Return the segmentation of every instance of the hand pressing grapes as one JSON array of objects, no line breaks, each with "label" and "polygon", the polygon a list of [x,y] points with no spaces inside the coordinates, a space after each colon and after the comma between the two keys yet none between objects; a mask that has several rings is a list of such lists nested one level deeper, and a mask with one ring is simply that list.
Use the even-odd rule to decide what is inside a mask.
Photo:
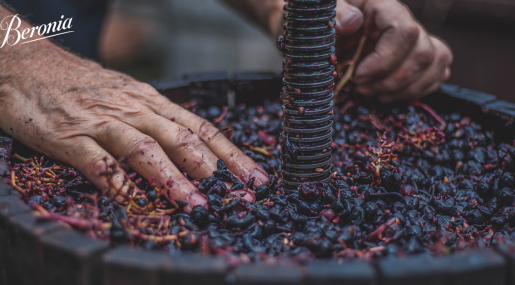
[{"label": "hand pressing grapes", "polygon": [[366,40],[363,52],[363,59],[358,63],[354,77],[358,92],[367,97],[376,96],[380,101],[387,103],[398,100],[406,100],[417,99],[436,90],[442,82],[447,80],[450,76],[450,67],[453,57],[449,48],[439,39],[428,34],[426,30],[414,19],[408,8],[397,0],[338,0],[336,22],[338,60],[342,62],[349,59],[354,55],[361,37],[366,32]]},{"label": "hand pressing grapes", "polygon": [[[0,75],[0,128],[34,150],[73,166],[80,171],[101,190],[108,189],[109,182],[104,175],[108,165],[115,163],[115,159],[124,158],[130,167],[162,189],[164,194],[173,204],[177,205],[176,199],[190,203],[184,208],[188,213],[195,205],[206,205],[206,199],[179,170],[179,166],[193,178],[203,178],[211,176],[216,169],[218,159],[222,159],[232,173],[246,183],[253,177],[256,187],[267,183],[268,177],[262,167],[246,156],[210,123],[166,99],[150,86],[137,81],[126,75],[105,69],[93,62],[85,60],[65,51],[45,39],[25,45],[6,46],[0,50],[0,61],[2,68]],[[121,172],[112,178],[115,187],[122,188],[126,173]],[[0,6],[0,18],[13,15]],[[19,30],[30,27],[26,22]]]}]

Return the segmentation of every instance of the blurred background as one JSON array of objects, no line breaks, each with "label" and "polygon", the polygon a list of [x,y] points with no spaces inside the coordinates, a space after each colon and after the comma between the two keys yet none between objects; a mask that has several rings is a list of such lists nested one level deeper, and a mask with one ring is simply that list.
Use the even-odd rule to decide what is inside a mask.
[{"label": "blurred background", "polygon": [[[267,71],[280,72],[282,59],[275,47],[275,41],[259,28],[250,24],[238,14],[218,0],[115,0],[105,25],[100,48],[103,60],[107,67],[123,71],[142,81],[160,78],[180,77],[184,74],[219,71]],[[429,31],[445,40],[451,47],[455,56],[450,83],[496,95],[505,100],[515,102],[515,0],[404,0],[415,16]]]}]

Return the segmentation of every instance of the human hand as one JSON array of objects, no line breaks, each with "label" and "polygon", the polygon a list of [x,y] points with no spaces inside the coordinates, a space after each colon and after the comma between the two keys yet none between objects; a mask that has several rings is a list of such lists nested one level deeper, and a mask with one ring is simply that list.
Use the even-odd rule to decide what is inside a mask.
[{"label": "human hand", "polygon": [[[222,159],[233,174],[245,183],[255,176],[256,187],[267,183],[268,177],[262,167],[244,154],[210,123],[166,99],[150,86],[121,73],[104,69],[96,63],[82,59],[55,46],[49,42],[41,41],[38,47],[26,45],[22,47],[34,49],[23,57],[19,57],[2,72],[0,87],[0,127],[27,146],[50,157],[71,165],[80,171],[102,191],[108,189],[109,182],[104,175],[108,165],[115,162],[115,158],[125,158],[129,166],[147,179],[154,181],[171,203],[176,204],[177,199],[190,202],[183,210],[189,211],[196,205],[206,205],[206,198],[188,181],[177,166],[181,166],[193,178],[210,177],[217,168],[217,159]],[[114,186],[122,188],[126,174],[121,172],[112,177]]]},{"label": "human hand", "polygon": [[356,91],[367,97],[376,97],[384,103],[400,100],[410,100],[417,99],[436,90],[442,82],[447,80],[450,76],[450,65],[453,59],[452,53],[448,46],[439,39],[428,34],[426,30],[415,20],[407,7],[396,0],[338,0],[336,11],[337,51],[338,61],[343,62],[353,57],[362,34],[366,29],[367,39],[363,53],[363,60],[358,64],[354,78],[357,85]]}]

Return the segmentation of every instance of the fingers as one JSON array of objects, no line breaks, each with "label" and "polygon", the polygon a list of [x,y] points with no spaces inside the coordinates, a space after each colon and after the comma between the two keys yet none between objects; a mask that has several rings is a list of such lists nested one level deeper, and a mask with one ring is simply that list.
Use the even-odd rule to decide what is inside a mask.
[{"label": "fingers", "polygon": [[194,179],[206,178],[212,175],[217,168],[217,164],[218,158],[193,131],[161,116],[152,113],[147,119],[141,120],[138,124],[137,129],[155,139],[174,164],[182,166],[184,170]]},{"label": "fingers", "polygon": [[163,194],[168,198],[168,200],[178,207],[176,200],[181,200],[189,203],[189,206],[182,208],[188,213],[194,206],[199,205],[204,206],[207,202],[204,196],[200,194],[197,190],[169,159],[166,154],[156,141],[149,136],[142,133],[130,126],[120,122],[115,122],[107,125],[102,135],[98,137],[99,143],[108,151],[116,157],[124,157],[130,167],[146,178],[147,180],[152,181],[163,190]]},{"label": "fingers", "polygon": [[336,22],[335,28],[338,36],[347,36],[352,34],[359,30],[363,23],[364,17],[361,11],[356,7],[349,5],[346,1],[342,0],[338,0],[336,9],[335,10],[337,14],[335,18]]},{"label": "fingers", "polygon": [[382,34],[377,43],[373,52],[366,56],[356,70],[355,79],[358,86],[386,76],[396,70],[408,56],[415,45],[419,36],[420,31],[418,25],[407,8],[402,5],[397,1],[389,0],[369,0],[364,7],[365,17],[372,17],[377,28]]},{"label": "fingers", "polygon": [[358,92],[367,97],[376,96],[385,103],[395,100],[403,100],[419,98],[436,90],[441,83],[449,78],[450,74],[449,66],[452,62],[452,54],[449,48],[441,41],[428,35],[422,26],[418,24],[406,7],[398,1],[390,0],[370,0],[359,3],[353,0],[352,4],[360,7],[363,11],[365,18],[373,19],[375,27],[369,34],[369,41],[373,42],[373,34],[379,32],[380,36],[372,52],[365,57],[356,70],[355,77]]},{"label": "fingers", "polygon": [[384,103],[389,103],[398,100],[408,100],[420,98],[437,90],[441,83],[450,77],[450,69],[449,67],[453,60],[451,51],[443,42],[436,38],[432,37],[430,39],[435,49],[435,55],[432,63],[420,78],[402,90],[390,93],[380,94],[378,98]]},{"label": "fingers", "polygon": [[128,180],[126,180],[126,174],[123,170],[118,168],[108,181],[106,174],[111,165],[118,163],[111,155],[97,144],[91,137],[82,136],[75,139],[75,142],[68,144],[72,146],[69,150],[64,150],[58,153],[61,155],[58,159],[72,166],[77,169],[86,176],[86,178],[104,193],[110,189],[115,192],[119,192],[125,194],[129,188]]},{"label": "fingers", "polygon": [[398,68],[385,78],[360,85],[357,89],[358,92],[366,96],[370,96],[379,92],[384,93],[389,93],[405,89],[405,88],[421,78],[432,64],[435,57],[435,50],[429,36],[425,32],[419,34],[419,38],[415,46],[407,57]]},{"label": "fingers", "polygon": [[442,82],[443,82],[447,81],[450,77],[451,76],[451,72],[450,67],[446,67],[445,72],[444,70],[444,75],[442,77]]},{"label": "fingers", "polygon": [[225,162],[229,170],[242,181],[246,183],[252,178],[255,178],[255,186],[258,187],[264,185],[268,182],[268,176],[262,167],[247,156],[238,148],[231,143],[218,129],[206,120],[201,118],[177,105],[168,103],[169,104],[162,104],[163,108],[159,113],[166,118],[175,118],[175,122],[185,127],[190,129],[202,139],[205,144],[217,157]]}]

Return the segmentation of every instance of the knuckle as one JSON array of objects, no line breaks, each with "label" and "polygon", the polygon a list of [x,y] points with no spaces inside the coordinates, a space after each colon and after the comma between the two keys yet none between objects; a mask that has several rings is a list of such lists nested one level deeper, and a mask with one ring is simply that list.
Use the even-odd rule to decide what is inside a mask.
[{"label": "knuckle", "polygon": [[431,65],[435,57],[434,51],[428,48],[425,48],[416,53],[416,58],[420,69],[424,69]]},{"label": "knuckle", "polygon": [[451,70],[448,68],[446,68],[443,73],[442,80],[440,81],[444,82],[442,81],[446,81],[450,78],[451,74]]},{"label": "knuckle", "polygon": [[104,140],[108,140],[121,129],[122,129],[124,133],[128,126],[121,125],[119,120],[115,118],[106,116],[102,116],[97,118],[91,119],[92,122],[90,124],[95,131],[93,139]]},{"label": "knuckle", "polygon": [[104,175],[107,170],[108,163],[107,161],[107,157],[104,157],[96,155],[98,156],[93,156],[90,160],[90,162],[86,166],[89,171],[96,177],[100,177],[100,176]]},{"label": "knuckle", "polygon": [[389,55],[381,51],[375,51],[368,55],[367,58],[363,62],[358,68],[363,74],[367,74],[367,76],[376,77],[383,77],[394,71],[395,66],[395,62],[391,60],[387,60]]},{"label": "knuckle", "polygon": [[142,82],[137,82],[136,85],[138,88],[139,89],[144,92],[153,95],[159,95],[159,92],[153,87],[150,84]]},{"label": "knuckle", "polygon": [[398,20],[394,19],[396,20],[392,20],[389,24],[391,30],[394,31],[402,31],[401,27],[402,27],[401,23]]},{"label": "knuckle", "polygon": [[452,64],[453,60],[453,54],[449,47],[442,41],[439,39],[435,37],[431,36],[430,39],[433,44],[435,53],[436,60],[442,65],[448,66]]},{"label": "knuckle", "polygon": [[198,129],[198,133],[199,135],[204,141],[208,142],[222,135],[219,130],[215,126],[205,119],[202,119],[199,125]]},{"label": "knuckle", "polygon": [[157,142],[149,136],[143,135],[138,137],[133,138],[129,144],[129,152],[130,154],[135,153],[146,153],[150,151],[155,146]]},{"label": "knuckle", "polygon": [[78,102],[81,109],[91,114],[110,114],[131,113],[140,109],[140,104],[133,98],[128,94],[119,90],[110,90],[106,98],[99,98],[95,97],[89,98],[81,98],[79,102]]},{"label": "knuckle", "polygon": [[402,26],[402,31],[401,29],[404,38],[408,41],[413,42],[417,40],[420,34],[420,31],[418,25],[415,23],[406,23],[406,24]]},{"label": "knuckle", "polygon": [[90,135],[95,139],[106,138],[112,129],[110,125],[112,124],[112,120],[105,118],[100,118],[90,123],[91,128],[88,129],[92,131]]},{"label": "knuckle", "polygon": [[92,123],[92,127],[96,130],[95,132],[96,134],[95,139],[102,138],[108,138],[110,133],[111,133],[116,130],[117,127],[113,119],[107,119],[102,117]]},{"label": "knuckle", "polygon": [[183,148],[186,148],[191,146],[196,147],[202,144],[202,142],[198,136],[198,135],[194,134],[190,129],[185,129],[187,128],[180,127],[177,132],[176,136],[177,144]]},{"label": "knuckle", "polygon": [[450,66],[452,64],[453,60],[453,56],[451,51],[445,47],[445,48],[442,53],[440,57],[440,61],[446,66]]},{"label": "knuckle", "polygon": [[231,164],[231,162],[236,162],[247,161],[254,161],[249,157],[247,156],[242,152],[238,150],[234,150],[229,153],[228,158],[227,164]]}]

